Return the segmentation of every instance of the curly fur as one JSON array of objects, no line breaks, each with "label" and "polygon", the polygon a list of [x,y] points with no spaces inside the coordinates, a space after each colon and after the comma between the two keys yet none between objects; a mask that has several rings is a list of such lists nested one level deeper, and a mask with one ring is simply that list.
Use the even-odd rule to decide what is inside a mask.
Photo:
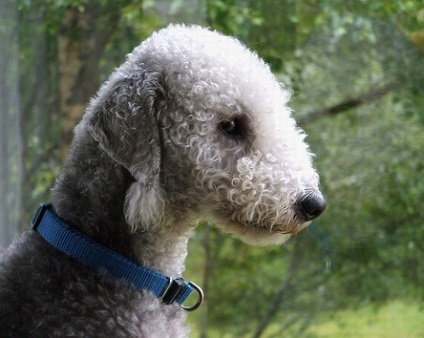
[{"label": "curly fur", "polygon": [[[63,171],[54,187],[53,208],[62,219],[102,244],[163,274],[178,278],[183,273],[189,234],[198,218],[213,219],[222,229],[251,244],[280,244],[304,227],[326,206],[318,187],[318,177],[311,163],[312,156],[304,140],[305,135],[296,125],[287,106],[290,95],[276,80],[269,68],[258,56],[233,38],[196,26],[172,25],[154,34],[128,55],[127,61],[114,72],[92,101],[76,130],[72,147]],[[176,305],[166,306],[147,292],[138,292],[122,281],[113,279],[101,272],[92,271],[53,249],[33,231],[27,231],[2,255],[0,269],[0,336],[5,337],[59,337],[68,336],[93,337],[186,337],[189,331],[184,324],[184,312]],[[312,217],[305,211],[305,200],[311,205],[318,205]]]}]

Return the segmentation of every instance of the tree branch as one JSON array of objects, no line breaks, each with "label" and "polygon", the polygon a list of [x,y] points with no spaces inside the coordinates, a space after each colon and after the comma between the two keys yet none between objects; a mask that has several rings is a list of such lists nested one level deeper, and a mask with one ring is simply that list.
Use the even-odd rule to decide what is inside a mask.
[{"label": "tree branch", "polygon": [[321,118],[328,116],[334,116],[346,111],[357,107],[363,104],[366,104],[379,99],[388,93],[392,91],[397,88],[399,84],[397,82],[393,82],[386,85],[380,88],[375,89],[368,93],[355,98],[344,101],[331,107],[326,108],[311,113],[306,116],[298,118],[297,120],[299,124],[304,124],[315,121]]}]

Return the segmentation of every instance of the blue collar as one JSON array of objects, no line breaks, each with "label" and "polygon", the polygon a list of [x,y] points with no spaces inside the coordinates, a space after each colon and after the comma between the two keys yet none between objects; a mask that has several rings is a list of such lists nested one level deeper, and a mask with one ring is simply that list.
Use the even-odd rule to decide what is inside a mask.
[{"label": "blue collar", "polygon": [[[139,265],[135,262],[96,242],[82,233],[70,227],[56,215],[51,206],[47,204],[41,204],[36,213],[32,221],[32,228],[37,232],[49,243],[55,248],[78,261],[84,265],[96,270],[106,270],[108,274],[118,279],[122,279],[131,284],[139,291],[146,290],[151,292],[165,304],[171,304],[176,302],[184,309],[188,311],[193,311],[199,307],[203,299],[203,292],[197,285],[191,282],[187,282],[181,278],[175,278],[167,277],[145,267]],[[198,293],[198,299],[195,305],[189,307],[182,305],[194,289]]]}]

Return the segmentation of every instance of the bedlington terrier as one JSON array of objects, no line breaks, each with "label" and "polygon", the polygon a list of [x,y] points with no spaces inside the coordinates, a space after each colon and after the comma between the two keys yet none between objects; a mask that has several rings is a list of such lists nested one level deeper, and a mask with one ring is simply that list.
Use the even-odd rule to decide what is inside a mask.
[{"label": "bedlington terrier", "polygon": [[[81,122],[76,128],[73,143],[63,170],[54,188],[51,206],[43,206],[35,217],[33,229],[26,232],[2,254],[0,269],[0,336],[5,337],[187,337],[190,331],[184,323],[185,310],[194,308],[183,303],[188,293],[193,291],[196,308],[202,296],[200,288],[182,279],[189,235],[198,219],[211,219],[223,230],[248,243],[256,245],[280,244],[305,227],[325,209],[325,201],[318,187],[318,176],[311,163],[312,156],[304,139],[306,134],[297,128],[287,104],[290,95],[277,81],[266,64],[237,40],[198,26],[171,25],[154,34],[127,56],[126,62],[113,73],[89,105]],[[166,286],[158,292],[137,287],[124,272],[116,277],[115,270],[128,265],[135,269],[146,267],[156,276],[166,276]],[[71,238],[56,233],[50,237],[36,227],[50,229],[51,223],[65,227]],[[80,260],[79,246],[94,246],[101,248]],[[117,264],[109,271],[109,263],[116,260]]]}]

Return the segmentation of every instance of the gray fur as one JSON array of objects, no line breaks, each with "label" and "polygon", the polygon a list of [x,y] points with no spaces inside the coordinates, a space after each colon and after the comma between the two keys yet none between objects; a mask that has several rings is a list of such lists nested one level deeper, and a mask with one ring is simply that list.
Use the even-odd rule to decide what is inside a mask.
[{"label": "gray fur", "polygon": [[[264,62],[236,40],[196,26],[190,27],[172,25],[155,34],[134,50],[123,65],[114,72],[92,101],[76,130],[69,156],[54,189],[53,206],[58,215],[68,223],[104,245],[167,276],[178,277],[183,274],[189,236],[198,218],[212,219],[225,231],[251,244],[280,244],[304,227],[324,209],[325,205],[318,187],[318,176],[312,166],[310,152],[286,105],[290,95],[276,80]],[[0,336],[5,337],[186,337],[190,333],[184,323],[185,313],[178,305],[166,305],[147,292],[138,292],[124,282],[87,268],[54,249],[31,230],[26,232],[2,254],[0,268]]]}]

